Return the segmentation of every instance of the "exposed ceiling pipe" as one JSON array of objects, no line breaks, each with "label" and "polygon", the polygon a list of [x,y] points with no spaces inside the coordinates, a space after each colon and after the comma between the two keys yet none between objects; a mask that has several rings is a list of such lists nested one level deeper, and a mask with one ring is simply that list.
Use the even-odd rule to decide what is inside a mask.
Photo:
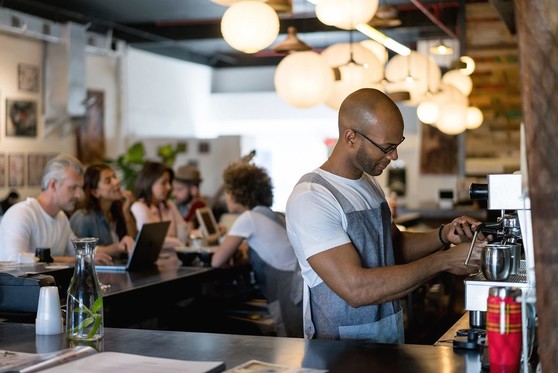
[{"label": "exposed ceiling pipe", "polygon": [[452,39],[459,39],[459,37],[451,30],[444,24],[442,23],[440,19],[430,12],[424,4],[419,0],[410,0],[410,2],[414,5],[426,16]]}]

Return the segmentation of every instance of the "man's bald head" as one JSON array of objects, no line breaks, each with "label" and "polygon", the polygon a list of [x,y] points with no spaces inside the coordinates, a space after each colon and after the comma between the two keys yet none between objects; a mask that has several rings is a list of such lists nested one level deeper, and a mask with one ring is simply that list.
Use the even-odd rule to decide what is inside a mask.
[{"label": "man's bald head", "polygon": [[364,88],[356,91],[347,96],[340,107],[339,114],[339,128],[340,134],[346,129],[351,129],[364,130],[368,126],[378,124],[378,114],[386,114],[402,124],[403,120],[398,107],[389,97],[379,90],[371,88]]}]

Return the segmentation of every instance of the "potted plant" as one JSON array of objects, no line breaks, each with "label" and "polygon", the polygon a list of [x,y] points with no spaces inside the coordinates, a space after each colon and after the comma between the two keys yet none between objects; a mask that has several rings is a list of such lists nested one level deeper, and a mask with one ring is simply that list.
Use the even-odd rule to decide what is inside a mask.
[{"label": "potted plant", "polygon": [[[108,163],[113,164],[121,173],[121,178],[122,184],[127,190],[134,190],[135,181],[143,165],[148,159],[145,158],[145,145],[141,142],[136,142],[127,149],[126,153],[122,154],[115,160],[108,160]],[[174,164],[177,154],[185,152],[187,149],[186,143],[178,143],[175,145],[169,143],[169,144],[159,146],[157,149],[157,154],[161,162],[171,168]]]}]

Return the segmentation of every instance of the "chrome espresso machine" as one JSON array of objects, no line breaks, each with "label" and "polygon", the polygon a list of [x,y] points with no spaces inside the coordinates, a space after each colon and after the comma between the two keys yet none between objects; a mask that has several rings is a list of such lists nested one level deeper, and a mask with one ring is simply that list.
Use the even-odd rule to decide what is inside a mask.
[{"label": "chrome espresso machine", "polygon": [[[535,290],[535,263],[534,258],[530,200],[526,192],[527,188],[526,183],[522,183],[522,176],[519,172],[515,174],[496,174],[487,176],[488,184],[472,184],[470,190],[470,197],[474,200],[487,200],[487,209],[492,210],[500,210],[501,214],[496,223],[490,223],[482,224],[487,230],[479,229],[485,234],[491,234],[495,241],[499,241],[503,244],[514,244],[521,250],[517,253],[517,271],[511,271],[509,277],[504,281],[497,281],[487,280],[481,271],[466,278],[465,283],[465,308],[469,313],[469,321],[471,329],[484,329],[490,287],[511,287],[521,289],[522,316],[523,350],[524,356],[530,356],[529,347],[533,345],[536,295]],[[471,247],[472,252],[478,231],[475,235]],[[465,262],[468,264],[469,256]]]}]

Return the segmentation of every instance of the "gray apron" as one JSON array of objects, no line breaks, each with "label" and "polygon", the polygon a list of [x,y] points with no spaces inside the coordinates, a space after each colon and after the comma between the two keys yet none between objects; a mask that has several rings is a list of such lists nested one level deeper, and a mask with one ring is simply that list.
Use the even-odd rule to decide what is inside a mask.
[{"label": "gray apron", "polygon": [[[249,256],[251,265],[256,277],[256,279],[268,304],[269,311],[276,325],[277,335],[284,337],[303,337],[302,299],[303,281],[298,263],[294,271],[285,271],[276,269],[263,260],[261,258],[254,249],[249,248]],[[280,216],[268,207],[262,206],[256,206],[252,211],[263,215],[280,225],[285,230],[285,222]]]},{"label": "gray apron", "polygon": [[[312,288],[308,288],[309,296],[309,307],[305,309],[304,320],[305,336],[310,338],[329,339],[352,339],[367,340],[377,343],[404,343],[404,336],[403,313],[399,300],[391,301],[377,305],[371,305],[353,308],[323,282]],[[360,255],[363,267],[370,268],[395,265],[391,234],[391,215],[389,207],[384,199],[379,206],[367,210],[357,211],[344,195],[318,173],[310,173],[303,176],[299,182],[312,182],[323,186],[330,191],[340,204],[347,219],[347,233],[353,244]],[[369,181],[373,188],[383,196],[383,192],[370,180]]]}]

